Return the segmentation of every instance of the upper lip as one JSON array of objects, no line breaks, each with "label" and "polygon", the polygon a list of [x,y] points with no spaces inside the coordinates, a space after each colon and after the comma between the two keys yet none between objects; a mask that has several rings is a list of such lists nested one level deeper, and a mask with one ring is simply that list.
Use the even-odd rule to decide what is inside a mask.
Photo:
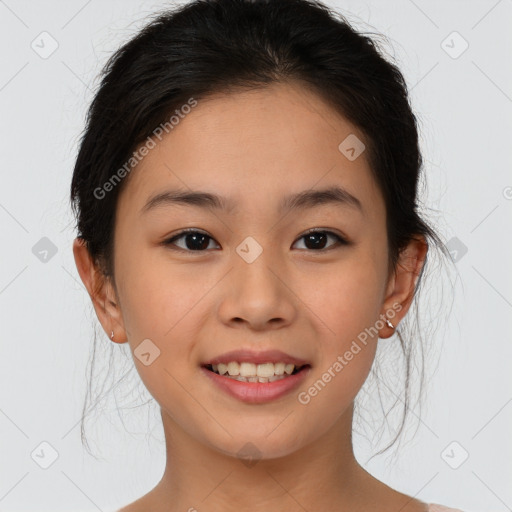
[{"label": "upper lip", "polygon": [[227,352],[202,363],[203,366],[222,363],[226,364],[232,361],[243,362],[248,362],[256,364],[261,364],[269,362],[275,363],[282,362],[286,364],[294,364],[296,367],[309,364],[308,360],[301,359],[285,353],[279,350],[274,350],[256,351],[248,349],[241,349]]}]

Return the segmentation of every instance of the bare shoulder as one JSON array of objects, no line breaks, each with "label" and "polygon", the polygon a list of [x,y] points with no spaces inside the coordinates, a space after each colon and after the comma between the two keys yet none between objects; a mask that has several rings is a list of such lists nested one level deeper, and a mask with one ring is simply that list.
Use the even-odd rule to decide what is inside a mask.
[{"label": "bare shoulder", "polygon": [[139,502],[133,502],[115,511],[116,512],[141,512],[144,510],[146,510],[143,505],[138,503]]},{"label": "bare shoulder", "polygon": [[139,508],[135,506],[135,502],[130,504],[129,504],[115,511],[116,512],[138,512]]},{"label": "bare shoulder", "polygon": [[451,508],[443,505],[437,504],[430,504],[428,510],[428,512],[463,512],[459,509]]},{"label": "bare shoulder", "polygon": [[401,512],[429,512],[429,506],[428,504],[413,497],[403,493],[387,485],[373,476],[362,467],[362,477],[360,481],[362,486],[359,490],[360,496],[365,496],[364,509],[378,510],[381,512],[395,512],[399,510]]},{"label": "bare shoulder", "polygon": [[149,497],[146,495],[129,504],[125,505],[124,507],[117,510],[114,512],[146,512],[152,509],[152,505],[151,505]]},{"label": "bare shoulder", "polygon": [[416,499],[404,494],[398,492],[389,500],[390,510],[400,510],[400,512],[430,512],[429,505],[426,503]]}]

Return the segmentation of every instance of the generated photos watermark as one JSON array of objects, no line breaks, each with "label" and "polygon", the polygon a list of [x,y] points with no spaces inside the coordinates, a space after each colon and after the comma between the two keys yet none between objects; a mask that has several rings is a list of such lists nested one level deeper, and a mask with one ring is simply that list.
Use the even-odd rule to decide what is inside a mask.
[{"label": "generated photos watermark", "polygon": [[329,367],[314,384],[311,385],[306,391],[302,391],[298,394],[297,398],[300,404],[307,405],[334,377],[341,372],[358,353],[361,352],[362,348],[358,341],[363,345],[366,346],[369,338],[378,335],[379,330],[383,328],[386,324],[385,319],[393,319],[397,312],[401,311],[403,307],[400,303],[395,303],[392,307],[380,316],[373,326],[366,328],[357,335],[357,340],[353,340],[349,349],[345,351],[343,355],[338,355],[337,359]]},{"label": "generated photos watermark", "polygon": [[165,123],[162,123],[153,130],[152,135],[148,136],[145,142],[137,150],[133,152],[131,157],[100,187],[96,187],[93,192],[94,197],[99,200],[104,198],[108,192],[112,191],[131,170],[147,156],[152,149],[156,146],[155,137],[161,142],[164,135],[170,133],[180,122],[198,103],[194,98],[190,98],[186,104],[175,110],[175,114],[171,115]]}]

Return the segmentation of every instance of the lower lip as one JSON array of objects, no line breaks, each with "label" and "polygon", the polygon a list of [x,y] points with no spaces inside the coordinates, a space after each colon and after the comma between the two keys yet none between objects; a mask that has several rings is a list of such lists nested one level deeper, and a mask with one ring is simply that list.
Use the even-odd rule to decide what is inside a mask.
[{"label": "lower lip", "polygon": [[308,366],[297,373],[276,381],[267,383],[251,382],[243,382],[227,377],[222,376],[201,366],[201,371],[217,385],[222,390],[233,397],[247,403],[265,403],[279,398],[289,393],[303,382],[311,370],[311,366]]}]

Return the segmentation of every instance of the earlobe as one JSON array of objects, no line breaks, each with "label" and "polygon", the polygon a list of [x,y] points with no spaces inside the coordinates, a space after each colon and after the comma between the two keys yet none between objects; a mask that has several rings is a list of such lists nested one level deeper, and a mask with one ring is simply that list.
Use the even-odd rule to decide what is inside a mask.
[{"label": "earlobe", "polygon": [[392,308],[388,308],[382,313],[379,321],[381,326],[382,326],[379,330],[379,338],[385,339],[391,337],[394,333],[399,321],[402,317],[397,314],[403,309],[401,304],[395,303]]},{"label": "earlobe", "polygon": [[80,238],[76,238],[73,243],[73,252],[76,266],[81,279],[91,299],[97,316],[103,328],[111,340],[117,343],[122,343],[126,342],[126,335],[120,309],[115,294],[111,281],[98,267],[93,261],[88,249],[84,240]]}]

